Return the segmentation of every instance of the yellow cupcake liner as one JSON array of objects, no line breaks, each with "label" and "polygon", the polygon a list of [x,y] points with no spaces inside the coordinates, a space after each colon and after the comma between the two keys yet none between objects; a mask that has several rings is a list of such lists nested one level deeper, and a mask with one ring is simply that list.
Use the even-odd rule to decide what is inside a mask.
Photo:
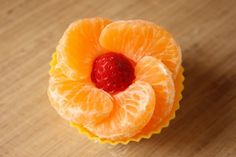
[{"label": "yellow cupcake liner", "polygon": [[[183,86],[184,79],[185,79],[183,74],[184,70],[183,66],[181,66],[178,74],[174,82],[175,82],[176,88],[176,93],[174,105],[172,110],[170,114],[167,119],[164,119],[162,123],[161,122],[160,127],[155,130],[148,132],[150,133],[141,134],[141,133],[130,138],[123,140],[117,140],[115,141],[107,139],[100,138],[92,133],[82,126],[78,124],[72,122],[68,123],[71,124],[69,125],[77,129],[80,134],[83,134],[87,136],[90,140],[98,142],[102,144],[109,144],[114,145],[121,144],[125,145],[129,143],[130,142],[138,142],[142,139],[147,139],[151,138],[152,135],[161,133],[162,129],[168,127],[170,123],[170,121],[174,119],[176,114],[175,115],[176,111],[180,108],[180,102],[182,98],[182,92],[184,89],[184,84]],[[51,68],[49,72],[50,75],[54,70],[55,66],[57,63],[56,56],[56,52],[54,52],[52,57],[52,61],[50,63]]]}]

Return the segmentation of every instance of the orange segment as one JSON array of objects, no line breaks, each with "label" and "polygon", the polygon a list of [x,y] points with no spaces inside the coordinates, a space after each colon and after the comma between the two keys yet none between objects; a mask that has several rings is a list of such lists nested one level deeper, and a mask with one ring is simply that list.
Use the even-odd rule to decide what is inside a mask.
[{"label": "orange segment", "polygon": [[[49,84],[48,93],[49,98],[53,106],[63,118],[81,124],[86,125],[92,123],[98,122],[109,116],[109,115],[113,108],[113,101],[110,95],[105,92],[104,91],[93,86],[80,81],[74,81],[69,79],[62,73],[61,69],[54,65],[51,69],[50,74],[51,76]],[[52,64],[56,64],[56,58],[54,57]]]},{"label": "orange segment", "polygon": [[153,115],[151,119],[148,124],[147,124],[143,130],[155,130],[165,117],[170,113],[173,106],[175,94],[175,89],[173,80],[171,76],[171,72],[168,69],[161,61],[153,57],[149,56],[145,56],[138,62],[135,68],[136,75],[136,79],[139,80],[145,81],[151,84],[154,90],[155,90],[156,98],[155,110]]},{"label": "orange segment", "polygon": [[114,96],[115,101],[113,110],[109,117],[100,123],[86,126],[88,130],[92,132],[101,138],[114,139],[112,140],[119,139],[123,139],[129,137],[131,137],[141,130],[148,122],[150,120],[154,110],[155,104],[155,94],[152,88],[149,84],[142,81],[137,81],[129,86],[125,91],[121,92]]},{"label": "orange segment", "polygon": [[106,52],[100,45],[98,41],[101,32],[104,27],[111,22],[109,19],[99,18],[92,18],[88,19],[79,20],[71,24],[63,35],[61,39],[57,48],[59,65],[67,76],[74,79],[90,79],[90,75],[93,61],[97,56],[105,52]]},{"label": "orange segment", "polygon": [[133,20],[129,21],[120,21],[114,22],[108,25],[102,30],[101,35],[99,39],[101,46],[110,51],[123,53],[125,55],[137,62],[144,56],[149,55],[155,57],[159,59],[168,67],[175,77],[178,71],[181,61],[181,54],[180,49],[172,37],[170,33],[169,33],[164,29],[150,22],[139,20]]}]

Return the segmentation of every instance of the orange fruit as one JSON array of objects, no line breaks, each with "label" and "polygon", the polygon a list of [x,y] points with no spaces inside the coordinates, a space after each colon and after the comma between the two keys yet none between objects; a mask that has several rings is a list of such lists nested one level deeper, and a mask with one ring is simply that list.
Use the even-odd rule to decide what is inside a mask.
[{"label": "orange fruit", "polygon": [[57,53],[58,63],[63,71],[69,78],[76,79],[82,79],[89,80],[90,75],[92,68],[93,59],[102,54],[108,51],[101,47],[98,40],[101,32],[105,26],[111,22],[109,19],[99,18],[92,18],[90,19],[85,19],[76,21],[70,25],[63,35],[57,47]]},{"label": "orange fruit", "polygon": [[110,51],[122,53],[131,59],[136,62],[146,55],[152,56],[157,58],[161,60],[169,69],[173,74],[174,78],[178,72],[181,61],[181,54],[180,49],[172,37],[171,34],[166,31],[161,27],[149,22],[141,20],[130,20],[128,21],[117,21],[110,24],[105,27],[102,31],[99,39],[101,46]]},{"label": "orange fruit", "polygon": [[61,69],[54,65],[57,65],[56,54],[54,57],[52,64],[52,68],[50,72],[51,77],[49,81],[49,85],[48,92],[49,99],[52,105],[58,112],[62,117],[68,120],[81,124],[86,125],[86,124],[98,122],[109,116],[109,115],[113,108],[113,101],[111,96],[102,90],[97,88],[93,86],[80,81],[76,81],[69,79],[62,73]]},{"label": "orange fruit", "polygon": [[108,118],[101,122],[93,125],[85,126],[88,130],[101,138],[105,138],[114,140],[121,139],[134,136],[138,132],[147,124],[152,116],[154,110],[155,104],[155,95],[153,90],[151,86],[147,83],[141,81],[137,81],[131,85],[123,92],[117,93],[119,94],[114,95],[114,107],[113,111]]},{"label": "orange fruit", "polygon": [[135,69],[136,71],[136,79],[144,81],[150,83],[155,91],[156,98],[155,109],[154,113],[151,120],[149,122],[143,129],[144,131],[148,131],[157,129],[158,128],[158,124],[169,114],[173,106],[175,95],[175,89],[174,84],[171,73],[165,65],[159,60],[153,57],[149,56],[145,56],[138,62]]},{"label": "orange fruit", "polygon": [[[48,92],[49,99],[52,105],[58,112],[61,116],[80,128],[90,136],[105,140],[123,142],[133,138],[137,140],[141,138],[157,132],[166,125],[173,116],[181,96],[182,71],[180,71],[181,63],[181,51],[171,35],[163,28],[152,23],[141,20],[116,21],[114,22],[108,19],[100,18],[91,18],[77,21],[71,24],[63,35],[57,47],[56,52],[51,63],[50,78]],[[111,89],[115,87],[119,88],[119,90]],[[131,70],[126,70],[128,66]],[[127,84],[128,77],[131,76]]]}]

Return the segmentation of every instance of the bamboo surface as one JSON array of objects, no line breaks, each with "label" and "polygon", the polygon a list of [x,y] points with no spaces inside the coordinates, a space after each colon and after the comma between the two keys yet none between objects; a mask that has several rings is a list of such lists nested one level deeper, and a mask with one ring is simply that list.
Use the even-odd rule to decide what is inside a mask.
[{"label": "bamboo surface", "polygon": [[[79,157],[161,157],[213,157],[236,157],[236,19],[236,0],[230,0],[142,0],[114,0],[108,1],[100,0],[0,0],[0,122],[0,157]],[[69,24],[75,20],[81,18],[95,16],[107,17],[114,20],[121,19],[143,19],[152,21],[163,26],[170,31],[181,46],[183,53],[183,64],[185,68],[185,83],[184,97],[181,103],[181,108],[177,112],[177,118],[173,120],[168,128],[164,129],[160,135],[155,135],[148,140],[143,140],[138,143],[133,142],[127,145],[112,146],[99,144],[89,140],[85,136],[78,134],[76,130],[70,127],[67,122],[62,119],[50,105],[47,96],[49,61],[58,41]]]}]

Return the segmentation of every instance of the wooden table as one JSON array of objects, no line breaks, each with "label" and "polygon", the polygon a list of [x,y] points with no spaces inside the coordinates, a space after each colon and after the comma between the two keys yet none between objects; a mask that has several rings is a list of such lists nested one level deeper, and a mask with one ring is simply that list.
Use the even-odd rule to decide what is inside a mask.
[{"label": "wooden table", "polygon": [[[79,157],[102,156],[113,157],[143,157],[174,156],[178,157],[193,156],[210,157],[214,156],[221,157],[236,157],[236,0],[178,0],[174,1],[170,0],[118,0],[109,1],[101,0],[13,0],[0,0],[0,123],[0,157]],[[181,108],[177,113],[177,118],[171,122],[170,128],[164,129],[160,135],[156,135],[148,140],[143,140],[138,143],[131,143],[125,146],[121,145],[116,146],[102,145],[89,140],[85,136],[78,134],[76,130],[70,127],[67,122],[60,118],[48,102],[46,91],[48,84],[49,61],[58,41],[66,27],[73,21],[79,18],[99,16],[115,19],[135,19],[140,18],[153,21],[167,28],[174,36],[181,45],[183,52],[183,62],[186,78],[185,83],[184,98],[181,104]]]}]

